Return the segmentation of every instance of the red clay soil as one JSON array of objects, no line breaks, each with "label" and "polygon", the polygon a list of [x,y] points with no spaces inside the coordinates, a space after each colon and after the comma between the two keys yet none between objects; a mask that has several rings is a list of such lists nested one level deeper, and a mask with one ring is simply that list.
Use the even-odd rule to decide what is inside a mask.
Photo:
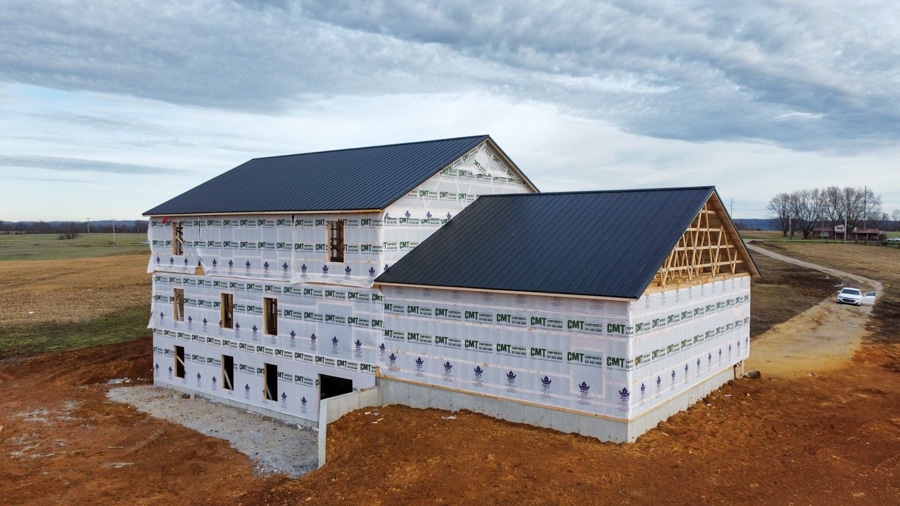
[{"label": "red clay soil", "polygon": [[468,412],[455,413],[390,406],[353,412],[329,426],[328,465],[299,479],[254,475],[254,462],[222,441],[141,413],[127,405],[107,400],[108,379],[150,377],[152,356],[150,338],[115,345],[0,361],[0,504],[369,504],[685,504],[689,503],[764,504],[900,504],[900,336],[884,329],[896,328],[900,318],[897,301],[889,296],[876,309],[879,332],[867,338],[850,361],[826,372],[788,377],[763,373],[762,379],[738,379],[639,438],[636,443],[619,445],[498,420]]},{"label": "red clay soil", "polygon": [[531,504],[622,503],[642,504],[699,502],[801,504],[896,504],[900,495],[900,345],[866,345],[859,351],[849,367],[827,374],[792,379],[770,378],[737,380],[628,445],[605,444],[592,439],[497,420],[467,412],[454,413],[392,406],[349,414],[330,427],[328,465],[300,479],[254,476],[252,461],[224,442],[148,416],[106,399],[107,379],[146,377],[150,370],[150,341],[145,339],[123,344],[0,362],[0,496],[3,504],[342,504],[462,504],[475,502]]}]

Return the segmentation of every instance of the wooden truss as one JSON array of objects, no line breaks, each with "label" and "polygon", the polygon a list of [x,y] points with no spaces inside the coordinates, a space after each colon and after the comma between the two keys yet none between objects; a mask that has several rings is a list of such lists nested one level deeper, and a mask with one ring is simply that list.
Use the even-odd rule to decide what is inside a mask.
[{"label": "wooden truss", "polygon": [[668,288],[684,285],[695,285],[721,277],[729,277],[749,273],[756,268],[748,265],[750,262],[743,247],[738,245],[740,240],[727,218],[723,219],[725,210],[712,197],[699,212],[666,259],[654,278],[654,285],[658,288]]}]

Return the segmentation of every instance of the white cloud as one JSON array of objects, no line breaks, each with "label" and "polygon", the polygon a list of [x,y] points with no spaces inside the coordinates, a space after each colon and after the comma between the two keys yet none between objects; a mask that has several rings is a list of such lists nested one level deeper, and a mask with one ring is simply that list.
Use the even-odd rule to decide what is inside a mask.
[{"label": "white cloud", "polygon": [[[134,215],[167,198],[199,182],[255,156],[488,133],[546,190],[715,184],[748,213],[758,214],[771,194],[801,187],[868,184],[884,191],[886,211],[900,207],[894,162],[900,133],[900,13],[890,2],[771,2],[760,4],[708,2],[586,1],[436,2],[264,1],[171,0],[136,4],[111,0],[10,0],[0,14],[0,150],[5,158],[4,178],[25,195],[31,183],[60,188],[59,203],[66,203],[65,182],[85,192],[140,189],[140,198],[123,199],[120,213]],[[27,198],[0,204],[0,220],[37,213]],[[83,170],[92,164],[107,171],[102,187]],[[32,160],[28,172],[11,173],[13,160]]]}]

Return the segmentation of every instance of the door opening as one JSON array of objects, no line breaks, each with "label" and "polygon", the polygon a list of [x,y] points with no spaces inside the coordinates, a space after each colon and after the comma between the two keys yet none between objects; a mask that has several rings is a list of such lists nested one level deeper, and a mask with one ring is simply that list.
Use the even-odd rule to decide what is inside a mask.
[{"label": "door opening", "polygon": [[186,374],[185,365],[185,354],[184,347],[175,345],[175,376],[178,378],[185,378]]},{"label": "door opening", "polygon": [[277,367],[275,364],[274,364],[265,363],[265,400],[278,400]]},{"label": "door opening", "polygon": [[226,390],[234,390],[234,362],[232,356],[222,355],[222,366],[223,388]]}]

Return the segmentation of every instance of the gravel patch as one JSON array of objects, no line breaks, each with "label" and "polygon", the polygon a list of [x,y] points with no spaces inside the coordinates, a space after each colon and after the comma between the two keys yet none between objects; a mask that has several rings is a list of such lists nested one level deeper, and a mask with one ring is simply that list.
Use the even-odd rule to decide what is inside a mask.
[{"label": "gravel patch", "polygon": [[280,473],[295,477],[301,476],[317,468],[318,460],[317,431],[308,427],[289,424],[241,409],[214,402],[201,397],[185,398],[181,394],[167,389],[147,385],[111,388],[106,397],[117,402],[126,403],[151,416],[176,423],[206,435],[226,440],[237,450],[252,459],[258,474]]}]

